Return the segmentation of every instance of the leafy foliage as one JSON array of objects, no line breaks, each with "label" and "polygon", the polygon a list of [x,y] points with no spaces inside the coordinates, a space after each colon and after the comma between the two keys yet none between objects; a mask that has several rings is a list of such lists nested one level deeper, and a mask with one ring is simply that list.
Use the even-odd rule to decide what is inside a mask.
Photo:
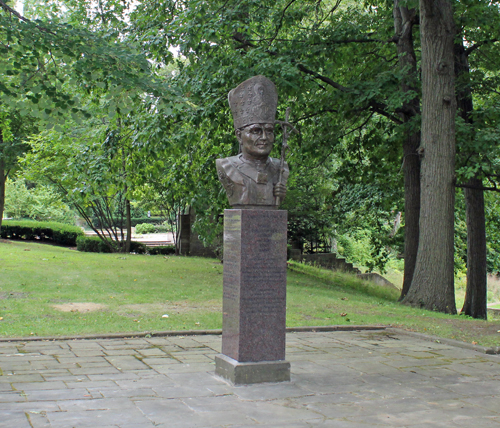
[{"label": "leafy foliage", "polygon": [[136,225],[135,230],[137,234],[142,234],[155,233],[156,230],[155,225],[148,223],[142,223]]},{"label": "leafy foliage", "polygon": [[75,214],[66,203],[61,200],[61,195],[55,191],[52,187],[46,185],[40,184],[28,187],[24,179],[17,178],[16,180],[7,180],[5,211],[6,216],[16,219],[28,218],[40,221],[46,221],[50,220],[70,224],[74,223]]},{"label": "leafy foliage", "polygon": [[100,108],[113,117],[117,112],[126,113],[130,110],[130,100],[145,94],[157,97],[164,91],[160,81],[155,81],[150,72],[150,67],[144,55],[129,42],[119,41],[117,32],[90,31],[77,22],[68,22],[64,18],[71,18],[71,13],[64,16],[53,15],[52,20],[31,20],[22,16],[2,1],[0,5],[0,39],[4,41],[0,46],[0,73],[6,77],[0,84],[0,103],[9,108],[18,108],[22,117],[31,114],[52,124],[63,119],[67,110],[74,115],[74,120],[79,120],[81,112],[87,119],[91,115],[83,110],[81,95],[85,94],[98,99],[104,92],[108,96]]},{"label": "leafy foliage", "polygon": [[[190,206],[196,211],[195,231],[205,243],[220,242],[222,223],[217,220],[228,203],[215,173],[215,159],[238,153],[226,99],[228,91],[252,75],[264,74],[277,84],[279,94],[278,119],[283,117],[286,106],[292,106],[292,121],[302,133],[290,140],[292,150],[288,158],[291,170],[285,208],[289,210],[291,237],[308,251],[331,247],[335,240],[352,239],[372,248],[361,255],[370,268],[382,268],[390,255],[401,252],[403,229],[391,236],[395,215],[403,210],[402,142],[408,133],[418,131],[421,119],[416,113],[410,122],[402,123],[402,107],[420,93],[418,77],[414,75],[410,92],[399,89],[409,78],[399,66],[394,34],[393,2],[261,1],[146,0],[137,5],[130,1],[102,0],[97,6],[91,2],[30,0],[24,5],[29,22],[2,5],[0,35],[5,38],[0,59],[0,71],[7,76],[0,86],[0,125],[8,141],[14,120],[27,122],[28,112],[53,129],[30,140],[34,151],[24,159],[30,177],[55,183],[76,204],[95,227],[109,227],[109,235],[116,237],[112,228],[123,226],[126,200],[140,199],[143,207],[162,215],[175,233],[176,218]],[[458,83],[474,92],[474,127],[457,117],[460,147],[458,183],[479,174],[487,185],[495,188],[498,171],[498,41],[498,10],[483,1],[455,1],[456,18],[466,45],[470,47],[471,79]],[[10,152],[14,161],[27,147],[18,145]],[[414,41],[419,62],[418,28],[414,28]],[[414,0],[400,3],[410,8],[418,6]],[[103,221],[96,222],[92,212],[100,212]],[[490,266],[497,264],[490,250]],[[496,212],[493,204],[487,208],[493,216]],[[363,228],[362,239],[355,235]],[[272,156],[280,156],[277,146]],[[496,236],[491,226],[489,236]]]},{"label": "leafy foliage", "polygon": [[[349,184],[358,177],[373,183],[382,194],[386,218],[400,200],[401,177],[394,177],[393,171],[399,169],[402,133],[394,128],[400,122],[395,112],[404,100],[415,95],[399,92],[402,75],[394,66],[397,58],[390,42],[392,11],[383,9],[367,9],[350,1],[348,8],[328,1],[314,3],[277,1],[210,2],[187,0],[182,2],[160,1],[145,1],[131,16],[131,32],[148,53],[150,59],[161,65],[173,57],[170,48],[176,47],[181,55],[175,59],[178,69],[169,79],[170,83],[189,100],[190,111],[185,110],[180,122],[170,121],[171,133],[168,137],[181,152],[176,151],[169,170],[169,191],[191,196],[190,202],[197,211],[197,225],[202,236],[208,241],[216,238],[211,219],[227,206],[226,198],[216,178],[215,159],[236,154],[238,150],[236,139],[232,135],[231,116],[226,99],[228,91],[252,75],[264,74],[276,83],[280,97],[277,117],[282,117],[287,106],[292,105],[292,121],[301,131],[300,137],[291,141],[289,190],[285,205],[290,213],[292,238],[303,242],[321,241],[323,248],[332,237],[331,222],[336,213],[328,193]],[[328,178],[323,182],[320,175],[326,172]],[[336,192],[337,201],[346,193]],[[273,156],[278,157],[280,148],[276,147]],[[360,215],[370,214],[360,209]]]}]

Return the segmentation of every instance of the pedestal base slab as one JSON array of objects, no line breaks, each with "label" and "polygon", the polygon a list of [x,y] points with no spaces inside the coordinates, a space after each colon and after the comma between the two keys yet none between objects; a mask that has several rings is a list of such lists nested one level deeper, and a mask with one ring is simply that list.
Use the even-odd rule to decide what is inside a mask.
[{"label": "pedestal base slab", "polygon": [[239,385],[268,382],[279,382],[290,381],[290,363],[284,360],[272,361],[248,362],[239,362],[223,354],[220,354],[215,357],[216,366],[215,373],[219,376],[229,381],[235,385]]}]

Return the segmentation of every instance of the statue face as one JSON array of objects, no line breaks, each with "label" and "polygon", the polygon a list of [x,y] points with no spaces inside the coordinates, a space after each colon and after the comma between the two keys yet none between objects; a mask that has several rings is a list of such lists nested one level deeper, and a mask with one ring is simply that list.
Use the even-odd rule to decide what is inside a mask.
[{"label": "statue face", "polygon": [[268,123],[263,124],[253,124],[241,129],[236,130],[236,135],[240,143],[242,152],[245,157],[259,159],[266,159],[269,155],[272,149],[274,141],[274,124]]}]

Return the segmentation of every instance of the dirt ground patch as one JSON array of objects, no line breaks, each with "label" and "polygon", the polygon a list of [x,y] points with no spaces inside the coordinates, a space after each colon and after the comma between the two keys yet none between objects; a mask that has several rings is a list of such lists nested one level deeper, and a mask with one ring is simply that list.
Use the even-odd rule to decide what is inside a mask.
[{"label": "dirt ground patch", "polygon": [[96,303],[87,302],[85,303],[72,303],[56,304],[51,306],[59,311],[66,312],[76,312],[83,313],[107,309],[107,305],[100,304]]},{"label": "dirt ground patch", "polygon": [[157,313],[162,315],[165,314],[180,314],[190,312],[199,312],[203,311],[214,312],[222,312],[222,305],[220,301],[214,300],[199,303],[195,303],[184,301],[157,303],[135,304],[121,306],[118,312],[124,314],[146,314]]},{"label": "dirt ground patch", "polygon": [[17,292],[3,292],[5,293],[0,293],[0,300],[7,299],[20,299],[27,298],[29,295],[29,293]]}]

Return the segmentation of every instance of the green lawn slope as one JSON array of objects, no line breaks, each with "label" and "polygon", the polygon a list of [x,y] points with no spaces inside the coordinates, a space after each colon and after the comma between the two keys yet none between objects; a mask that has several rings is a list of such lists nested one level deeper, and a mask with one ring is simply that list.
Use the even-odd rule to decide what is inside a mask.
[{"label": "green lawn slope", "polygon": [[[2,240],[0,246],[0,337],[50,336],[175,330],[212,329],[222,328],[222,265],[213,259],[183,257],[85,253],[50,245]],[[500,320],[492,318],[488,321],[473,320],[466,317],[446,315],[404,306],[397,303],[398,294],[396,290],[380,287],[352,276],[289,262],[287,297],[287,326],[363,325],[384,324],[488,346],[500,346]]]}]

